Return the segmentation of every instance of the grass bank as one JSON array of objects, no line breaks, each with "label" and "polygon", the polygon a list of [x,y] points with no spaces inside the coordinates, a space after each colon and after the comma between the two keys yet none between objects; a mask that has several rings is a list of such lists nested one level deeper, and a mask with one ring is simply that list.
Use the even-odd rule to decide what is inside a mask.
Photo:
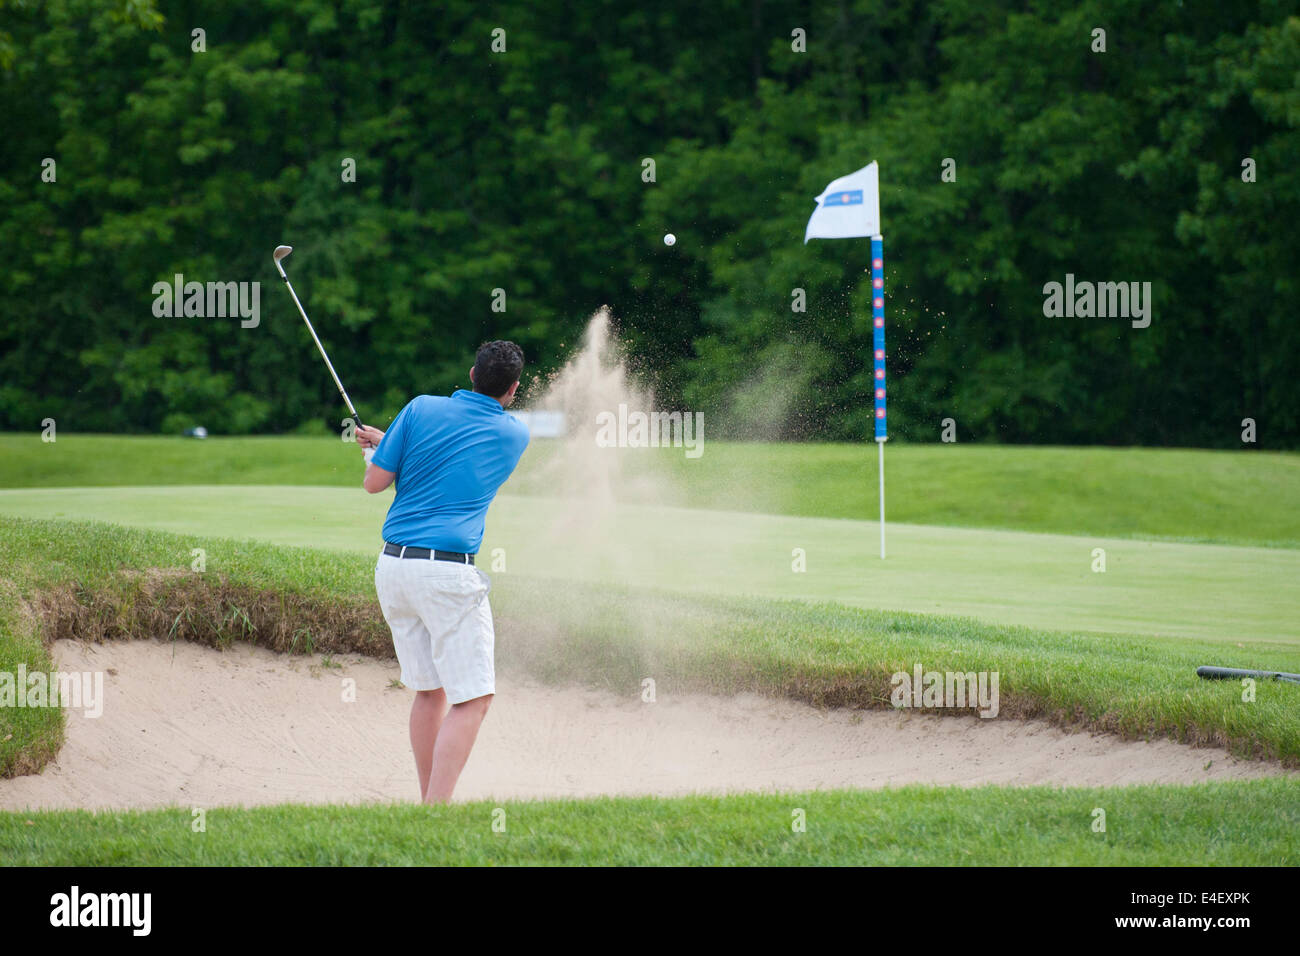
[{"label": "grass bank", "polygon": [[[892,674],[921,663],[927,671],[998,672],[1001,717],[1042,717],[1064,726],[1104,730],[1132,738],[1156,736],[1228,746],[1238,754],[1272,757],[1300,766],[1300,686],[1263,683],[1252,702],[1244,702],[1240,685],[1196,679],[1194,668],[1221,653],[1222,644],[1191,640],[1044,631],[941,616],[862,610],[835,604],[704,597],[641,589],[600,587],[502,573],[496,577],[493,598],[498,621],[498,658],[504,672],[514,668],[553,682],[577,681],[633,693],[644,677],[654,677],[662,694],[682,690],[764,693],[827,706],[888,707]],[[46,641],[67,634],[93,639],[164,637],[222,646],[238,639],[285,652],[355,652],[391,656],[388,635],[373,598],[373,557],[217,539],[207,540],[206,571],[194,572],[189,538],[104,525],[18,520],[0,529],[0,579],[14,596],[17,610],[0,621],[0,670],[50,667]],[[38,765],[56,750],[62,723],[46,715],[34,726],[14,722],[15,709],[0,710],[0,774]],[[1239,651],[1241,665],[1300,671],[1300,646],[1254,646]]]},{"label": "grass bank", "polygon": [[[560,576],[559,592],[578,585],[599,589],[648,588],[702,598],[780,599],[979,619],[1052,631],[1081,631],[1220,641],[1223,662],[1236,660],[1238,645],[1300,644],[1294,621],[1300,598],[1300,550],[892,524],[889,533],[889,559],[880,561],[878,526],[873,522],[644,505],[609,508],[584,500],[501,494],[493,504],[481,550],[484,566],[518,577]],[[214,538],[238,537],[272,544],[375,555],[389,497],[350,488],[216,485],[210,486],[67,488],[0,490],[0,522],[12,517],[106,522],[185,535],[193,548],[206,548]],[[1098,547],[1106,559],[1105,574],[1095,571]]]}]

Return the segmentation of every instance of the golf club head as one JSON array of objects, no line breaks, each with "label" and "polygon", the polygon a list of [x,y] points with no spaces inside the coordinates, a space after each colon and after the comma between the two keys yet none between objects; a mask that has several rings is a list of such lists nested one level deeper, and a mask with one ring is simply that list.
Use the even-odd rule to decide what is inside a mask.
[{"label": "golf club head", "polygon": [[280,261],[292,252],[292,247],[287,245],[278,245],[273,252],[273,257],[277,269],[282,277],[288,280]]}]

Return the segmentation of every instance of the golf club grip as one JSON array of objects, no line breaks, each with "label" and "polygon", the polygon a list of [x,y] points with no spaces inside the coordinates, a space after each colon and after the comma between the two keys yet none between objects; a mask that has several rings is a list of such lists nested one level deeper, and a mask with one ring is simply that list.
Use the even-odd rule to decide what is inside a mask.
[{"label": "golf club grip", "polygon": [[1233,668],[1214,666],[1202,666],[1197,668],[1197,676],[1208,679],[1232,679],[1248,677],[1258,679],[1278,680],[1290,682],[1300,682],[1300,674],[1295,674],[1273,671]]}]

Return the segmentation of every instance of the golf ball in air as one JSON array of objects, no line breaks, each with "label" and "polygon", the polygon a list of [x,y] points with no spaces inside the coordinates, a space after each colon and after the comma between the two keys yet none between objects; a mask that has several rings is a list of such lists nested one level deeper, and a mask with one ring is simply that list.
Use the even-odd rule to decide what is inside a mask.
[{"label": "golf ball in air", "polygon": [[671,233],[664,235],[664,240],[665,245],[670,246],[674,245],[676,241],[675,235]]}]

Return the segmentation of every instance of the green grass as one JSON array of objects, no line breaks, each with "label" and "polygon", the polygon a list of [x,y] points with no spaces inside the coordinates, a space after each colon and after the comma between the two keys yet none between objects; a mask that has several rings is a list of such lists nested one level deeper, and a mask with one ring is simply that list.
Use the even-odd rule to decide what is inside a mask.
[{"label": "green grass", "polygon": [[[1181,540],[1300,547],[1300,454],[1132,448],[888,444],[886,449],[887,518],[891,522],[1117,537],[1166,538]],[[703,507],[735,508],[779,514],[876,520],[878,516],[877,461],[872,444],[707,444],[705,454],[695,462],[671,453],[664,456],[685,482],[691,504]]]},{"label": "green grass", "polygon": [[[554,681],[572,681],[632,691],[650,674],[662,691],[756,692],[831,705],[886,706],[892,674],[920,662],[927,670],[999,672],[1002,717],[1035,716],[1135,737],[1159,736],[1229,745],[1240,753],[1269,754],[1300,764],[1300,686],[1262,682],[1252,703],[1243,702],[1239,684],[1198,680],[1195,666],[1224,656],[1221,645],[1194,639],[1089,634],[987,624],[970,619],[857,609],[838,604],[713,597],[640,588],[586,585],[512,573],[496,575],[493,594],[500,666]],[[192,538],[108,526],[22,520],[0,528],[0,575],[27,596],[58,591],[86,610],[80,630],[120,637],[158,636],[184,610],[178,633],[220,647],[238,639],[289,650],[291,637],[276,613],[311,632],[315,652],[373,652],[387,641],[373,594],[373,557],[209,538],[205,575],[190,574]],[[1234,663],[1300,672],[1300,645],[1254,645],[1234,650]],[[15,738],[0,747],[0,762],[42,742],[0,727]],[[151,568],[180,571],[154,582],[124,570]],[[30,626],[17,635],[31,655],[40,647],[40,637]],[[225,589],[219,601],[205,598],[207,589]]]},{"label": "green grass", "polygon": [[[207,810],[205,833],[192,832],[192,809],[92,813],[84,811],[0,813],[0,859],[11,865],[102,866],[147,865],[788,865],[915,865],[1294,866],[1300,863],[1300,786],[1288,781],[1266,780],[1191,786],[1147,786],[1118,789],[982,788],[974,789],[910,787],[880,791],[833,791],[796,794],[674,798],[605,798],[581,801],[479,802],[431,808],[414,805],[275,807]],[[806,814],[806,831],[794,833],[792,823],[797,808]],[[1105,833],[1092,831],[1095,809],[1105,810]],[[493,830],[494,810],[504,810],[504,833]]]},{"label": "green grass", "polygon": [[[671,451],[645,460],[644,470],[672,476],[672,507],[629,504],[591,520],[592,501],[576,512],[549,494],[558,444],[536,441],[490,516],[482,566],[500,549],[509,569],[493,574],[500,669],[627,690],[653,674],[662,693],[689,690],[777,694],[824,705],[886,706],[890,674],[921,662],[927,670],[999,671],[1002,717],[1041,716],[1063,725],[1211,743],[1300,765],[1300,687],[1265,683],[1247,704],[1238,684],[1199,681],[1193,668],[1207,662],[1300,671],[1300,637],[1293,628],[1300,568],[1300,456],[1286,454],[910,445],[889,447],[890,559],[878,560],[873,447],[709,444],[698,462]],[[191,833],[189,808],[132,813],[0,813],[0,860],[24,864],[206,864],[521,863],[1296,865],[1300,783],[1294,778],[1208,785],[1088,790],[914,787],[876,792],[507,803],[507,833],[491,831],[491,805],[212,809],[206,834]],[[372,651],[386,638],[373,596],[373,557],[387,497],[360,494],[358,453],[334,440],[302,438],[178,439],[64,435],[52,446],[26,435],[0,435],[0,525],[0,670],[50,667],[36,604],[61,605],[85,632],[118,637],[156,636],[159,622],[173,622],[176,637],[223,646],[240,639],[294,652]],[[62,744],[61,712],[0,709],[0,776],[39,766]],[[790,833],[790,810],[808,810],[808,833]],[[207,550],[207,573],[188,572],[194,547]],[[1107,833],[1092,833],[1092,809],[1107,809]],[[1106,574],[1089,570],[1096,547],[1107,550]],[[791,571],[793,549],[806,552],[807,572]],[[150,580],[137,572],[157,567],[178,573]]]},{"label": "green grass", "polygon": [[[1300,568],[1300,551],[893,524],[887,561],[878,559],[878,526],[870,522],[633,505],[599,515],[591,504],[502,494],[493,505],[481,554],[485,570],[493,571],[493,551],[501,549],[508,575],[555,576],[607,587],[630,585],[701,596],[728,596],[827,602],[868,608],[963,616],[1045,630],[1076,630],[1217,641],[1225,646],[1213,657],[1236,660],[1239,648],[1300,642],[1295,624]],[[0,515],[106,521],[184,534],[192,547],[205,547],[212,537],[245,537],[273,543],[375,554],[389,494],[370,496],[357,489],[297,487],[185,486],[0,491]],[[1096,547],[1106,550],[1107,572],[1091,571]],[[796,547],[806,553],[806,572],[791,570]]]},{"label": "green grass", "polygon": [[[886,452],[889,519],[896,522],[1117,537],[1138,537],[1300,547],[1300,454],[1266,452],[957,445],[889,445]],[[60,434],[56,443],[42,443],[37,434],[0,434],[0,488],[198,484],[358,486],[360,479],[359,452],[336,439],[294,436],[193,439]],[[680,449],[646,450],[638,467],[670,475],[683,505],[799,516],[872,520],[877,516],[876,453],[872,444],[750,444],[706,442],[703,457],[688,461]],[[535,440],[506,489],[513,494],[542,494],[550,489],[549,463],[562,449],[557,441]]]},{"label": "green grass", "polygon": [[[0,777],[37,772],[55,757],[64,740],[64,720],[61,710],[48,708],[22,708],[0,707]],[[21,665],[30,673],[49,670],[51,664],[48,651],[34,634],[19,605],[17,590],[10,581],[0,580],[0,671],[14,674]]]}]

